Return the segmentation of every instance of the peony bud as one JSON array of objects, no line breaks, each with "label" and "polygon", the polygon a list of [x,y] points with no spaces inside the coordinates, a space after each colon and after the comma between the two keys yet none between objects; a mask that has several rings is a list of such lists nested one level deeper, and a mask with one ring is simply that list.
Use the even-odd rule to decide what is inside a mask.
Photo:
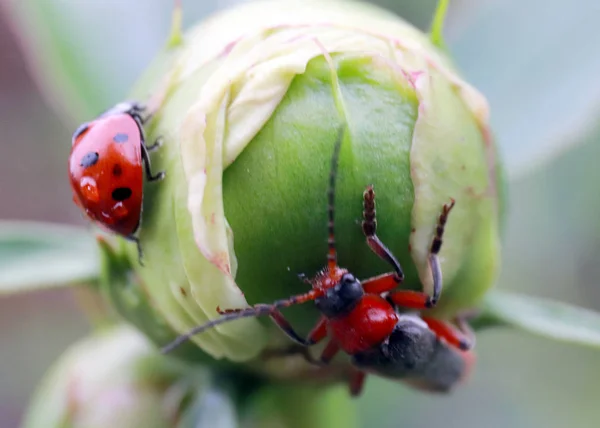
[{"label": "peony bud", "polygon": [[[488,123],[487,101],[460,77],[448,58],[423,34],[394,15],[365,4],[344,2],[252,2],[212,17],[187,32],[181,44],[162,53],[134,91],[134,98],[146,102],[155,115],[147,128],[149,142],[162,136],[165,145],[152,157],[153,169],[167,171],[164,181],[145,188],[143,216],[139,236],[144,255],[144,267],[137,263],[137,250],[131,244],[128,255],[156,314],[175,332],[182,333],[217,316],[217,306],[228,310],[304,292],[307,287],[296,275],[312,276],[326,264],[327,240],[327,192],[331,156],[340,125],[347,129],[340,156],[335,206],[338,261],[361,279],[392,270],[375,257],[367,246],[359,224],[362,211],[362,192],[371,183],[377,195],[378,235],[402,263],[406,276],[403,286],[431,291],[432,282],[427,257],[441,207],[452,198],[457,202],[447,222],[441,255],[444,289],[435,313],[445,319],[477,304],[496,279],[499,262],[500,171]],[[200,348],[213,357],[241,361],[250,360],[268,345],[289,344],[268,321],[246,319],[222,325],[192,339]],[[290,308],[285,314],[299,331],[306,332],[319,316],[311,304]]]},{"label": "peony bud", "polygon": [[[147,340],[137,332],[127,327],[116,327],[97,333],[75,345],[66,352],[47,375],[34,397],[24,422],[24,428],[49,428],[142,427],[153,428],[172,427],[183,418],[188,418],[187,407],[193,399],[201,400],[204,395],[220,396],[219,391],[208,388],[208,377],[201,369],[193,369],[179,362],[159,355]],[[214,417],[226,417],[221,406],[213,406]],[[208,417],[210,412],[204,411],[204,418]]]}]

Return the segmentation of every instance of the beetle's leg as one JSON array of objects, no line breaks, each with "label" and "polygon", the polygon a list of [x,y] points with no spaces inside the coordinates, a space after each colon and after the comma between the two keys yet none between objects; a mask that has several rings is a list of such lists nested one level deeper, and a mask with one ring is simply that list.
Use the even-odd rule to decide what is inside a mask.
[{"label": "beetle's leg", "polygon": [[472,349],[475,344],[475,334],[468,321],[470,319],[476,315],[476,312],[470,311],[472,312],[467,312],[459,314],[454,318],[454,322],[459,330],[467,339],[470,343]]},{"label": "beetle's leg", "polygon": [[434,333],[439,337],[444,339],[448,344],[461,350],[466,351],[472,348],[473,343],[471,339],[447,322],[428,317],[422,317],[423,320]]},{"label": "beetle's leg", "polygon": [[[424,309],[433,307],[435,304],[431,296],[424,292],[405,290],[399,290],[391,293],[388,297],[393,303],[399,306],[415,309]],[[381,294],[393,290],[399,284],[396,273],[392,272],[367,279],[361,282],[365,292],[371,294]]]},{"label": "beetle's leg", "polygon": [[155,175],[152,174],[150,160],[149,156],[148,149],[145,144],[141,144],[141,151],[147,179],[149,182],[156,181],[163,179],[165,175],[164,171],[159,172]]},{"label": "beetle's leg", "polygon": [[363,194],[363,214],[362,229],[367,241],[368,245],[375,254],[383,260],[390,264],[394,269],[397,276],[397,282],[398,284],[404,280],[404,274],[401,266],[399,262],[392,253],[381,241],[376,234],[377,225],[375,203],[375,193],[372,185],[369,185]]},{"label": "beetle's leg", "polygon": [[[289,322],[278,309],[274,309],[268,314],[271,318],[280,329],[292,340],[301,345],[306,347],[311,346],[319,342],[325,338],[327,334],[327,319],[322,316],[316,325],[309,334],[306,339],[300,336],[293,328]],[[218,309],[218,311],[221,315],[235,313],[245,310],[243,309],[232,309],[222,310]]]},{"label": "beetle's leg", "polygon": [[373,277],[362,281],[362,285],[365,292],[371,294],[379,294],[387,292],[392,290],[398,286],[399,284],[397,273],[392,272]]},{"label": "beetle's leg", "polygon": [[[433,279],[433,293],[430,297],[427,293],[407,290],[398,291],[390,294],[388,298],[396,305],[414,309],[423,309],[430,308],[436,305],[440,297],[442,289],[442,274],[438,254],[441,248],[444,228],[450,211],[456,202],[452,199],[450,203],[444,205],[437,224],[428,259],[431,268]],[[376,290],[379,285],[375,283],[372,287]]]},{"label": "beetle's leg", "polygon": [[[289,348],[278,354],[280,355],[301,354],[305,359],[305,360],[311,364],[319,366],[327,366],[340,350],[339,345],[334,340],[330,340],[322,352],[320,357],[318,360],[314,358],[309,349],[308,345],[302,346],[297,345]],[[322,321],[320,321],[312,332],[319,330]],[[328,321],[324,318],[322,318],[326,321]],[[325,321],[325,327],[327,325]]]},{"label": "beetle's leg", "polygon": [[166,354],[172,351],[195,336],[219,325],[225,323],[239,319],[263,316],[270,316],[284,331],[291,338],[299,343],[307,346],[317,342],[326,336],[327,330],[327,320],[321,319],[317,324],[307,339],[303,339],[295,332],[278,309],[313,301],[322,295],[323,291],[313,289],[303,294],[290,296],[289,298],[277,300],[271,304],[258,304],[241,309],[234,309],[222,310],[218,307],[215,309],[222,315],[219,318],[208,321],[203,324],[196,326],[187,332],[179,336],[174,340],[162,347],[161,352]]},{"label": "beetle's leg", "polygon": [[323,367],[324,365],[320,360],[315,358],[310,351],[310,348],[306,346],[297,344],[294,344],[284,349],[269,349],[265,350],[262,354],[262,358],[267,359],[274,357],[280,357],[297,355],[301,355],[309,364],[314,365],[319,367]]},{"label": "beetle's leg", "polygon": [[330,340],[327,344],[320,357],[320,360],[321,364],[326,365],[330,363],[331,361],[340,350],[340,346],[339,345],[336,341],[332,340]]},{"label": "beetle's leg", "polygon": [[455,200],[451,198],[451,202],[443,206],[442,212],[439,217],[434,236],[430,249],[428,260],[431,270],[433,278],[433,295],[432,297],[433,305],[435,305],[441,296],[442,288],[442,276],[441,267],[438,255],[441,249],[444,230],[449,213],[455,204]]},{"label": "beetle's leg", "polygon": [[387,299],[396,305],[401,307],[420,310],[431,308],[436,304],[427,293],[409,290],[399,290],[393,292],[388,295]]},{"label": "beetle's leg", "polygon": [[351,374],[349,384],[350,392],[352,396],[359,396],[363,388],[366,375],[366,373],[362,371],[356,370]]}]

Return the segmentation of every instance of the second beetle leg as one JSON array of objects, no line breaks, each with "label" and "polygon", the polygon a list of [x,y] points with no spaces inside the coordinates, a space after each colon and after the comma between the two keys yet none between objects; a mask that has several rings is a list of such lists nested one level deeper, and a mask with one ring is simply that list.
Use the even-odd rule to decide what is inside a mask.
[{"label": "second beetle leg", "polygon": [[362,391],[364,384],[366,373],[361,371],[356,370],[351,374],[349,384],[350,391],[351,395],[355,397],[359,395]]},{"label": "second beetle leg", "polygon": [[400,307],[421,310],[430,308],[434,306],[434,303],[431,297],[427,293],[409,290],[399,290],[389,294],[387,298],[390,301],[395,305]]},{"label": "second beetle leg", "polygon": [[[294,329],[282,313],[276,309],[270,311],[269,316],[274,322],[290,339],[299,344],[306,347],[311,346],[319,342],[325,338],[327,334],[327,318],[322,317],[306,338],[301,337]],[[239,312],[245,309],[232,309],[222,310],[218,309],[219,314],[226,314]]]},{"label": "second beetle leg", "polygon": [[398,283],[402,282],[404,278],[404,274],[401,266],[399,262],[389,249],[383,244],[376,234],[377,225],[375,205],[375,193],[372,185],[369,185],[363,194],[363,214],[362,229],[367,241],[368,245],[375,254],[383,260],[390,264],[394,269],[398,278]]},{"label": "second beetle leg", "polygon": [[330,363],[331,361],[340,350],[340,346],[335,341],[331,340],[330,340],[323,351],[320,357],[320,359],[321,363],[325,365]]},{"label": "second beetle leg", "polygon": [[422,317],[423,321],[425,321],[431,330],[439,337],[444,339],[452,346],[456,347],[461,350],[466,351],[472,348],[473,344],[471,338],[454,328],[450,323],[437,319],[426,317]]},{"label": "second beetle leg", "polygon": [[392,290],[398,286],[400,282],[396,273],[392,272],[373,277],[362,281],[362,285],[365,293],[375,294],[379,294],[387,292]]},{"label": "second beetle leg", "polygon": [[442,275],[441,266],[438,255],[441,249],[444,231],[448,216],[455,204],[455,200],[451,198],[451,202],[443,206],[442,211],[438,219],[433,240],[430,249],[428,260],[431,270],[433,278],[433,291],[432,302],[434,306],[441,296],[442,288]]}]

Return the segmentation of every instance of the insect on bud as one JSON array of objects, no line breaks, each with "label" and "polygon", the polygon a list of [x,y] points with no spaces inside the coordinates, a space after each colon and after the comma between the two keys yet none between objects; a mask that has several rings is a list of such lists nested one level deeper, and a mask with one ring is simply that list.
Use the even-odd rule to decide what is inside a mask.
[{"label": "insect on bud", "polygon": [[[182,333],[219,315],[216,308],[235,309],[305,293],[310,287],[297,276],[312,277],[327,265],[330,162],[340,125],[347,130],[340,149],[334,205],[337,263],[360,279],[391,271],[389,265],[372,254],[361,227],[363,193],[369,184],[377,195],[377,234],[403,266],[403,286],[425,291],[437,298],[433,283],[443,275],[443,292],[433,311],[441,319],[450,318],[463,309],[475,306],[495,281],[499,260],[500,173],[488,123],[486,99],[460,77],[447,57],[426,36],[396,16],[365,4],[343,2],[254,2],[221,13],[192,28],[178,45],[159,57],[137,86],[133,97],[145,103],[154,116],[145,125],[148,142],[162,136],[163,146],[151,156],[153,169],[167,172],[164,180],[144,187],[144,208],[138,235],[145,265],[140,265],[134,244],[128,254],[154,310],[174,332]],[[191,339],[210,356],[237,361],[251,360],[267,347],[289,346],[289,342],[265,321],[248,318],[219,325]],[[286,317],[304,334],[319,319],[313,303],[286,308]],[[431,268],[430,251],[438,227],[444,229],[439,271]],[[456,201],[445,223],[439,220],[444,207]]]}]

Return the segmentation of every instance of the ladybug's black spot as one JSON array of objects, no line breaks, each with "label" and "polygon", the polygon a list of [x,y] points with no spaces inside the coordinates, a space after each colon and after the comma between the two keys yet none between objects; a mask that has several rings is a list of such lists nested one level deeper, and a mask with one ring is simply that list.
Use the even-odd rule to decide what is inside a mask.
[{"label": "ladybug's black spot", "polygon": [[96,152],[89,152],[85,155],[84,155],[82,159],[81,158],[80,166],[87,168],[92,166],[96,164],[99,158],[99,154]]},{"label": "ladybug's black spot", "polygon": [[87,123],[82,123],[84,124],[80,125],[74,133],[72,137],[72,145],[74,145],[77,140],[85,133],[87,132],[89,128],[89,124]]},{"label": "ladybug's black spot", "polygon": [[132,196],[132,191],[130,188],[124,187],[119,187],[121,188],[116,188],[112,193],[112,198],[116,201],[123,201],[127,199]]},{"label": "ladybug's black spot", "polygon": [[113,172],[112,170],[113,175],[117,177],[121,176],[122,172],[122,168],[120,164],[115,164],[113,167]]},{"label": "ladybug's black spot", "polygon": [[118,133],[113,137],[113,141],[117,143],[124,143],[128,141],[128,135],[124,133]]}]

